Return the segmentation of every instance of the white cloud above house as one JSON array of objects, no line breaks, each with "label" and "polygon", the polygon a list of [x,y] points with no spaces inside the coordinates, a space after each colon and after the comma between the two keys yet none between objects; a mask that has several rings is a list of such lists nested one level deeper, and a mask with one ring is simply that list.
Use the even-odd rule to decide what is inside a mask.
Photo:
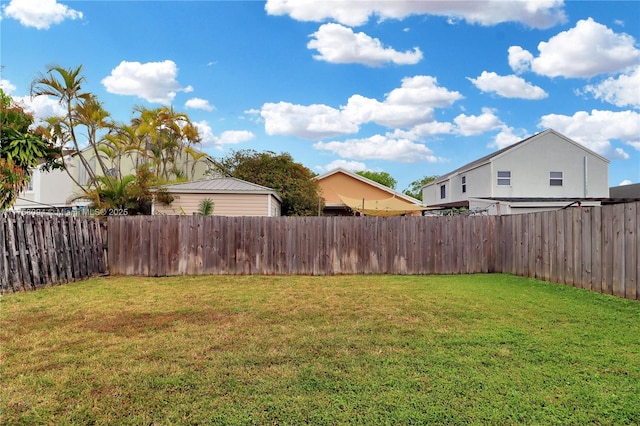
[{"label": "white cloud above house", "polygon": [[335,2],[331,1],[315,2],[308,2],[292,0],[268,0],[264,9],[271,15],[287,15],[296,20],[319,22],[330,19],[348,26],[357,26],[365,24],[372,17],[380,20],[389,19],[402,19],[412,15],[431,15],[463,20],[473,24],[489,26],[505,22],[519,22],[532,28],[548,28],[566,20],[563,0],[550,0],[504,1],[500,0],[464,2],[460,1],[443,2],[402,0],[388,1],[355,1]]},{"label": "white cloud above house", "polygon": [[194,90],[189,86],[183,88],[177,80],[178,69],[176,64],[170,60],[166,60],[161,62],[150,62],[144,63],[123,61],[111,71],[110,75],[106,77],[101,81],[106,90],[110,93],[121,95],[128,95],[135,96],[153,103],[158,103],[167,105],[172,102],[179,91],[188,92]]},{"label": "white cloud above house", "polygon": [[55,0],[11,0],[8,5],[3,6],[2,10],[5,17],[9,17],[18,21],[24,26],[31,27],[41,30],[49,29],[52,25],[60,23],[67,19],[74,20],[83,18],[83,13],[58,2]]},{"label": "white cloud above house", "polygon": [[34,118],[34,124],[40,124],[47,119],[54,116],[63,116],[67,113],[64,108],[58,101],[47,96],[36,96],[38,97],[24,96],[20,97],[12,96],[15,102],[16,102],[23,106],[26,111],[33,114]]},{"label": "white cloud above house", "polygon": [[602,155],[611,155],[615,153],[611,148],[611,140],[619,140],[632,147],[636,150],[640,150],[640,114],[633,111],[622,111],[618,112],[610,111],[592,110],[591,112],[579,111],[572,116],[553,114],[542,116],[539,126],[543,128],[551,128],[584,145]]},{"label": "white cloud above house", "polygon": [[355,161],[349,161],[341,159],[337,159],[329,163],[324,166],[316,168],[321,172],[327,172],[339,168],[352,171],[354,172],[363,171],[367,169],[366,164],[361,162]]},{"label": "white cloud above house", "polygon": [[371,37],[363,32],[354,33],[352,29],[336,23],[328,23],[321,26],[318,31],[312,34],[313,39],[307,44],[307,48],[317,50],[319,54],[313,55],[314,59],[339,64],[357,63],[369,66],[376,67],[389,63],[400,65],[417,64],[423,56],[419,48],[415,48],[411,51],[400,52],[389,47],[385,47],[379,39]]},{"label": "white cloud above house", "polygon": [[268,135],[292,135],[307,139],[319,139],[355,133],[359,130],[358,125],[344,117],[340,110],[322,104],[298,105],[286,102],[266,103],[261,108],[260,115],[264,119],[265,131]]},{"label": "white cloud above house", "polygon": [[476,116],[472,115],[461,114],[454,118],[454,121],[457,126],[455,132],[460,135],[467,136],[477,135],[502,127],[503,125],[502,121],[495,115],[494,111],[488,108],[482,108],[482,114]]},{"label": "white cloud above house", "polygon": [[195,97],[190,99],[185,102],[185,107],[191,109],[197,109],[207,111],[213,111],[214,107],[210,104],[208,100],[203,99]]},{"label": "white cloud above house", "polygon": [[206,120],[202,120],[193,123],[198,130],[201,140],[202,146],[205,148],[213,147],[221,151],[225,145],[233,145],[252,140],[255,136],[252,132],[245,130],[233,130],[223,131],[219,136],[214,134],[213,130]]},{"label": "white cloud above house", "polygon": [[318,142],[313,145],[315,149],[329,151],[344,158],[348,158],[354,160],[384,160],[395,161],[405,163],[413,163],[421,161],[432,162],[440,161],[427,146],[407,139],[396,139],[381,135],[375,135],[367,138],[357,139],[350,139],[343,141]]},{"label": "white cloud above house", "polygon": [[324,139],[358,132],[362,124],[373,123],[392,128],[412,127],[419,124],[433,121],[433,112],[436,107],[444,108],[450,106],[463,97],[459,92],[449,90],[438,85],[436,78],[429,76],[416,76],[402,79],[401,87],[394,89],[386,95],[382,101],[357,94],[351,96],[343,107],[337,108],[321,104],[306,105],[297,105],[282,101],[278,103],[265,103],[259,112],[265,123],[265,132],[270,135],[293,135],[307,139]]},{"label": "white cloud above house", "polygon": [[636,66],[626,73],[623,73],[615,77],[610,77],[599,83],[585,86],[584,92],[592,94],[594,98],[604,101],[619,107],[640,107],[640,66]]},{"label": "white cloud above house", "polygon": [[417,125],[408,130],[396,129],[388,135],[393,138],[409,139],[410,140],[415,141],[443,134],[452,134],[455,128],[453,124],[448,122],[444,122],[432,121],[433,122],[424,123]]},{"label": "white cloud above house", "polygon": [[523,130],[517,130],[511,127],[505,125],[501,127],[500,132],[495,136],[493,141],[487,147],[501,149],[507,147],[524,139],[530,136]]},{"label": "white cloud above house", "polygon": [[[633,37],[624,33],[617,33],[592,19],[577,21],[575,27],[551,37],[547,42],[540,42],[538,46],[539,56],[531,59],[530,64],[531,70],[537,74],[552,77],[583,78],[590,78],[600,74],[618,73],[629,67],[637,64],[640,57],[640,52]],[[526,50],[512,46],[513,50],[510,54],[510,64],[514,64],[518,68],[525,68]]]},{"label": "white cloud above house", "polygon": [[476,79],[468,78],[475,86],[483,92],[494,93],[505,98],[513,98],[535,100],[544,99],[549,95],[541,88],[525,81],[523,78],[515,75],[502,76],[492,72],[483,71]]}]

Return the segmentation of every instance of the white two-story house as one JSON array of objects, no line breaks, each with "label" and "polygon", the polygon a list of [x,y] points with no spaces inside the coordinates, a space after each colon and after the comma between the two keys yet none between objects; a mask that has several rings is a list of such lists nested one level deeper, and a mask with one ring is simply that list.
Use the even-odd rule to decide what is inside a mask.
[{"label": "white two-story house", "polygon": [[608,180],[608,170],[609,160],[555,131],[549,129],[467,164],[434,180],[422,188],[424,204],[428,207],[452,207],[486,211],[490,214],[510,214],[559,209],[573,203],[588,206],[600,205],[600,199],[609,197]]}]

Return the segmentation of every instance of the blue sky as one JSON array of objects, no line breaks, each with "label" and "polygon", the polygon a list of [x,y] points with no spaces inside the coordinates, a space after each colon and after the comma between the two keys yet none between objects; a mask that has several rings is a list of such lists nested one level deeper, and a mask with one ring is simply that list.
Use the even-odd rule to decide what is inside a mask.
[{"label": "blue sky", "polygon": [[610,159],[610,186],[640,181],[640,1],[569,1],[549,0],[480,2],[384,1],[133,1],[0,0],[0,86],[42,118],[53,113],[58,106],[49,99],[27,97],[32,79],[52,65],[68,68],[83,65],[87,90],[96,94],[115,120],[128,123],[135,105],[152,106],[173,105],[176,110],[186,112],[202,133],[202,149],[217,158],[232,150],[249,149],[289,152],[294,159],[320,174],[335,167],[389,172],[398,182],[398,191],[426,175],[438,175],[550,127]]}]

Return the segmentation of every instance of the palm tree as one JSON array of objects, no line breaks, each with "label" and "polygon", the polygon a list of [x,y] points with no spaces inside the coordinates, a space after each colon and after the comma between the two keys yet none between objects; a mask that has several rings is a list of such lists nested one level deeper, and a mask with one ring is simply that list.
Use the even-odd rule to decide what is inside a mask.
[{"label": "palm tree", "polygon": [[[76,121],[74,110],[76,104],[82,99],[87,99],[92,95],[82,91],[82,84],[86,81],[85,77],[81,75],[82,67],[81,65],[74,69],[72,68],[67,69],[60,67],[50,67],[45,74],[40,74],[32,81],[30,92],[32,97],[43,96],[50,96],[57,100],[66,109],[66,115],[57,119],[51,120],[55,130],[54,136],[57,136],[62,143],[72,143],[74,150],[79,153],[80,147],[75,133]],[[86,159],[80,155],[80,160],[83,166],[88,172],[92,181],[95,180],[95,174]],[[65,168],[71,177],[69,169]],[[84,189],[82,185],[79,186]]]}]

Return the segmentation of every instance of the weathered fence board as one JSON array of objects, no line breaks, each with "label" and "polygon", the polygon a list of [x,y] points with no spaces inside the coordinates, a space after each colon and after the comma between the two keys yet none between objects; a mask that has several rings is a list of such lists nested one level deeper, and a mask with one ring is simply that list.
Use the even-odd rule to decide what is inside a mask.
[{"label": "weathered fence board", "polygon": [[87,217],[21,214],[14,212],[0,212],[0,292],[4,293],[42,288],[49,285],[84,279],[94,275],[106,273],[106,267],[100,223],[97,219]]},{"label": "weathered fence board", "polygon": [[[168,216],[136,218],[114,217],[108,221],[109,269],[113,275],[123,274],[156,276],[198,274],[294,274],[317,275],[340,274],[439,274],[501,272],[533,277],[633,299],[639,298],[638,232],[640,228],[640,203],[633,204],[544,212],[527,215],[452,217],[319,217],[293,218]],[[11,258],[4,262],[11,268]]]}]

